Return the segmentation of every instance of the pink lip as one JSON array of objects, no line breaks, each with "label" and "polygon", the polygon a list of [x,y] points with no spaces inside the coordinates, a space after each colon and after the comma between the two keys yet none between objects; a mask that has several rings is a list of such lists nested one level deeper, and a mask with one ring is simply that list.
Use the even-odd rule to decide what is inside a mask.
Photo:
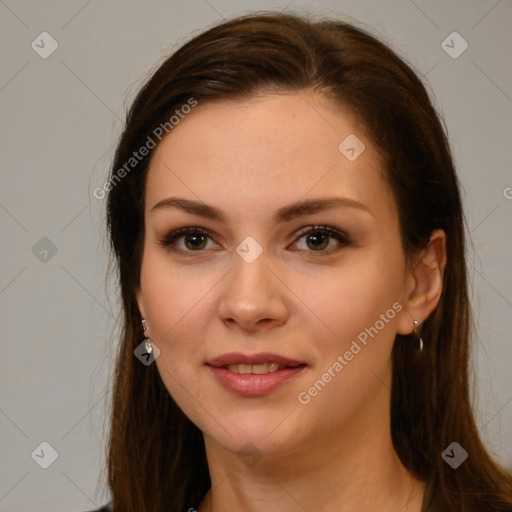
[{"label": "pink lip", "polygon": [[212,359],[207,363],[209,366],[218,367],[225,367],[231,364],[248,364],[246,365],[262,364],[266,362],[276,362],[283,366],[290,367],[295,367],[306,364],[303,362],[289,359],[272,353],[260,353],[251,355],[247,355],[240,353],[236,353],[227,353]]},{"label": "pink lip", "polygon": [[[237,353],[229,353],[210,360],[207,364],[207,366],[217,379],[220,384],[230,391],[242,396],[253,397],[265,395],[271,392],[303,370],[307,365],[301,362],[289,359],[270,353],[262,353],[249,356]],[[262,375],[250,374],[238,374],[228,370],[227,366],[231,364],[245,364],[249,365],[266,363],[264,362],[277,362],[283,367],[274,372]]]},{"label": "pink lip", "polygon": [[210,366],[208,367],[223,386],[230,391],[242,396],[252,397],[261,396],[269,393],[304,369],[305,365],[292,368],[286,368],[278,370],[275,372],[262,375],[248,374],[240,374],[234,373],[225,368]]}]

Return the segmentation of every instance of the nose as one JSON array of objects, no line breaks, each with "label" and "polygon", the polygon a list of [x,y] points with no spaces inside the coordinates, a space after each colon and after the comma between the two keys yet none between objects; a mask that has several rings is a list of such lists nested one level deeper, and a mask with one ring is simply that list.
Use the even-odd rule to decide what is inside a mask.
[{"label": "nose", "polygon": [[233,267],[226,277],[223,284],[224,288],[223,295],[218,307],[218,315],[227,327],[232,329],[238,328],[248,332],[255,332],[263,328],[268,329],[286,322],[289,314],[285,295],[289,290],[278,277],[264,251],[253,262],[246,261],[235,252],[233,258]]}]

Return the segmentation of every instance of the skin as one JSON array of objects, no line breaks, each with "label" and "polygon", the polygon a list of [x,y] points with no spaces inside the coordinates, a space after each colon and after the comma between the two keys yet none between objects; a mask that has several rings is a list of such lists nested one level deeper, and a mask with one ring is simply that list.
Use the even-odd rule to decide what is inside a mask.
[{"label": "skin", "polygon": [[[397,209],[391,192],[383,180],[379,155],[361,125],[341,107],[314,92],[262,94],[247,100],[200,104],[157,146],[149,168],[146,191],[145,237],[138,305],[153,341],[162,353],[155,361],[166,388],[184,412],[203,431],[212,485],[200,507],[199,512],[237,510],[274,512],[310,510],[420,512],[425,486],[404,469],[392,446],[390,428],[391,352],[395,335],[412,333],[415,320],[424,321],[439,302],[446,258],[444,231],[434,231],[428,248],[407,265],[400,238]],[[219,384],[205,364],[209,359],[228,352],[271,352],[307,363],[306,369],[271,393],[260,397],[239,397]],[[331,381],[306,404],[299,403],[298,394],[308,390],[350,347],[358,334],[374,324],[397,302],[401,308]],[[296,201],[330,196],[359,200],[368,210],[339,206],[276,224],[271,218],[277,209]],[[172,196],[203,202],[223,212],[226,222],[204,218],[173,208],[153,208],[158,202]],[[158,244],[172,231],[186,226],[201,227],[211,232],[199,251],[183,236],[174,244],[190,258]],[[298,230],[321,224],[347,231],[353,243],[344,246],[327,234],[316,245]],[[367,148],[351,162],[337,148],[349,134],[356,134]],[[235,250],[250,235],[264,250],[252,263],[247,263]],[[249,460],[237,456],[242,447],[256,458]]]}]

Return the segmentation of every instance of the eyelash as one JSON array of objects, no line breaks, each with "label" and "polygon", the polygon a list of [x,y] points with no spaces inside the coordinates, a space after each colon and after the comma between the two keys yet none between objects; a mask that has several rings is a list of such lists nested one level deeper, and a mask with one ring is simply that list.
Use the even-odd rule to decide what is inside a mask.
[{"label": "eyelash", "polygon": [[[197,227],[184,227],[170,233],[164,238],[159,240],[159,244],[169,251],[181,253],[186,257],[194,256],[194,253],[204,252],[204,248],[196,251],[176,249],[175,244],[176,240],[188,234],[201,234],[211,238],[211,233],[207,230]],[[348,235],[339,229],[330,226],[320,225],[309,226],[300,230],[297,237],[298,240],[311,233],[318,234],[328,234],[328,236],[337,240],[342,247],[351,246],[352,242]],[[315,251],[309,249],[309,253],[314,256],[327,256],[340,249],[340,247],[330,249]]]}]

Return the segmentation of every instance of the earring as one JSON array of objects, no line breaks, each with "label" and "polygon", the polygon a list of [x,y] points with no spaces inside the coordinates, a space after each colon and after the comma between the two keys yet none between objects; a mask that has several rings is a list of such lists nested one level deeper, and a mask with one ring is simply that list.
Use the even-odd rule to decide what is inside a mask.
[{"label": "earring", "polygon": [[423,349],[424,344],[420,334],[421,324],[421,323],[415,320],[414,321],[414,329],[415,333],[419,338],[419,351],[421,352]]},{"label": "earring", "polygon": [[[151,338],[147,337],[143,340],[145,343],[145,347],[148,354],[151,354],[153,350]],[[142,322],[143,329],[144,333],[145,333],[147,329],[147,325],[146,320],[143,319],[141,322]]]}]

